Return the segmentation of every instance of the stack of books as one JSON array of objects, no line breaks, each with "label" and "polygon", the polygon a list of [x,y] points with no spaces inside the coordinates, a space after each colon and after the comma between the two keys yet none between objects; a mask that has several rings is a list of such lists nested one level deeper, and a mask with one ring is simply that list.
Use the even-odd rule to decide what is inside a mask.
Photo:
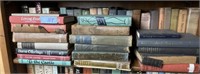
[{"label": "stack of books", "polygon": [[137,33],[137,47],[138,47],[135,53],[138,59],[139,60],[135,62],[135,65],[138,65],[138,69],[142,71],[157,72],[176,72],[187,73],[187,72],[191,73],[195,72],[199,72],[199,68],[200,68],[198,63],[197,60],[199,53],[199,38],[191,34],[188,34],[178,33],[174,31],[168,30],[138,30]]},{"label": "stack of books", "polygon": [[9,20],[11,24],[11,30],[13,33],[13,42],[17,42],[17,46],[16,50],[17,58],[14,59],[14,63],[24,64],[28,64],[28,73],[37,74],[44,74],[44,72],[48,74],[57,74],[58,72],[57,66],[71,66],[70,56],[69,55],[70,53],[69,46],[67,38],[67,34],[66,32],[70,31],[70,23],[71,23],[76,19],[73,17],[65,16],[59,16],[59,14],[19,14],[13,13],[9,18]]},{"label": "stack of books", "polygon": [[[69,37],[70,44],[71,43],[75,43],[75,48],[73,52],[72,53],[72,59],[74,62],[74,66],[76,67],[75,72],[76,73],[83,73],[87,74],[96,73],[103,73],[101,74],[116,72],[121,73],[120,69],[121,70],[126,71],[130,71],[130,62],[128,56],[129,58],[129,49],[132,45],[132,37],[130,34],[129,35],[132,18],[131,16],[121,16],[95,15],[87,15],[83,16],[79,16],[77,17],[78,21],[78,23],[74,25],[72,25],[72,33]],[[84,70],[76,70],[76,69],[80,69],[81,68]]]}]

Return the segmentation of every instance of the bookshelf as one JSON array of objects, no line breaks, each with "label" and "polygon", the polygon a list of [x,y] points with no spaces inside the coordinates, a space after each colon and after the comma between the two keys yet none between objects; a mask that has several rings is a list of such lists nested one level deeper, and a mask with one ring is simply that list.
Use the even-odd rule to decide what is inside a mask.
[{"label": "bookshelf", "polygon": [[[0,71],[2,72],[9,73],[26,73],[26,66],[24,65],[13,64],[13,60],[16,56],[15,51],[16,44],[12,42],[12,33],[10,28],[10,24],[8,19],[11,13],[20,13],[21,11],[21,6],[24,4],[26,4],[30,6],[34,6],[34,4],[30,1],[16,2],[18,1],[1,1],[0,4],[1,5],[0,12],[0,33],[1,37],[0,42],[1,42],[0,51]],[[73,7],[82,8],[101,7],[121,7],[127,9],[142,9],[143,11],[147,11],[151,9],[156,9],[160,7],[165,7],[180,8],[193,7],[197,7],[199,6],[199,2],[197,1],[147,1],[126,1],[120,0],[116,1],[110,0],[103,1],[99,0],[93,1],[92,0],[88,1],[84,1],[78,0],[80,1],[67,0],[69,1],[60,2],[62,1],[41,1],[42,7],[51,7],[59,10],[59,7]],[[16,68],[19,67],[21,68]]]}]

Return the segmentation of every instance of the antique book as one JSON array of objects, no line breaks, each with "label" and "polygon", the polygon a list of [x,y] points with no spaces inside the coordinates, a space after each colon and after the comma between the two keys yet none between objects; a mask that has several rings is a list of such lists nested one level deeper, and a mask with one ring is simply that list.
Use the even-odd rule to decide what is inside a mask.
[{"label": "antique book", "polygon": [[114,16],[110,15],[98,15],[94,16],[88,15],[84,15],[80,16],[77,16],[78,24],[81,25],[93,25],[108,26],[131,26],[132,20],[131,16],[124,16],[120,15],[122,16],[118,15]]},{"label": "antique book", "polygon": [[81,9],[74,9],[74,16],[78,16],[83,14],[81,14]]},{"label": "antique book", "polygon": [[76,35],[80,34],[81,35],[114,35],[121,36],[125,35],[128,36],[130,31],[130,28],[129,27],[125,27],[111,26],[86,26],[80,25],[74,24],[76,25],[72,25],[71,30],[72,28],[72,34]]},{"label": "antique book", "polygon": [[68,50],[69,46],[68,43],[41,43],[27,42],[17,42],[17,48],[31,49],[53,49],[64,50]]},{"label": "antique book", "polygon": [[122,46],[108,45],[97,45],[83,44],[75,44],[74,48],[75,46],[75,49],[73,50],[80,51],[91,51],[96,52],[94,51],[103,52],[103,51],[106,52],[104,51],[109,52],[130,52],[129,49],[129,47]]},{"label": "antique book", "polygon": [[164,18],[165,12],[165,8],[159,8],[159,22],[158,29],[164,29]]},{"label": "antique book", "polygon": [[90,8],[90,15],[97,15],[97,8]]},{"label": "antique book", "polygon": [[51,43],[67,43],[67,34],[63,34],[49,33],[18,33],[14,32],[13,34],[13,38],[12,41],[15,42],[36,42]]},{"label": "antique book", "polygon": [[105,52],[107,51],[103,52],[97,52],[93,51],[95,52],[91,51],[86,52],[84,51],[73,51],[71,57],[72,55],[72,59],[75,60],[102,60],[106,61],[104,60],[109,61],[128,61],[128,57],[129,53],[125,52]]},{"label": "antique book", "polygon": [[59,16],[59,14],[36,14],[24,13],[11,13],[11,16]]},{"label": "antique book", "polygon": [[71,66],[71,61],[57,61],[53,60],[55,61],[51,60],[35,60],[25,59],[15,58],[13,61],[14,63],[19,64],[29,64],[42,65],[48,65],[61,66]]},{"label": "antique book", "polygon": [[60,9],[60,14],[67,14],[66,9],[66,7],[62,7],[58,8]]},{"label": "antique book", "polygon": [[190,33],[194,35],[196,35],[197,30],[198,26],[198,24],[200,13],[200,8],[188,8],[188,15],[187,22],[186,33]]},{"label": "antique book", "polygon": [[64,61],[69,61],[70,60],[70,56],[54,56],[50,55],[52,56],[46,55],[39,55],[25,54],[17,54],[17,58],[25,59],[36,60],[51,60]]},{"label": "antique book", "polygon": [[181,33],[185,33],[186,31],[187,20],[187,16],[188,14],[187,9],[180,9],[179,12],[178,19],[177,32]]},{"label": "antique book", "polygon": [[157,30],[159,29],[155,29],[151,30],[139,30],[135,31],[137,32],[137,37],[140,38],[181,38],[181,34],[180,34],[175,31],[169,30],[167,29],[163,30],[165,29]]},{"label": "antique book", "polygon": [[54,50],[40,49],[24,49],[16,48],[16,53],[19,54],[27,54],[40,55],[47,55],[51,56],[49,55],[60,56],[65,56],[69,55],[69,51],[67,50]]},{"label": "antique book", "polygon": [[108,15],[109,13],[109,8],[102,8],[103,14],[104,15]]},{"label": "antique book", "polygon": [[158,29],[159,19],[159,11],[157,10],[151,10],[150,13],[150,17],[151,15],[150,20],[150,29]]},{"label": "antique book", "polygon": [[130,67],[130,62],[123,62],[109,61],[95,60],[74,60],[74,66],[77,67],[91,68],[106,69],[117,70],[115,69],[119,70],[130,71],[131,70]]},{"label": "antique book", "polygon": [[71,31],[70,30],[68,27],[66,32],[66,25],[50,25],[44,24],[46,25],[42,24],[37,25],[39,24],[11,24],[11,32],[15,32],[30,33],[59,33],[59,31],[63,31],[61,32],[64,33]]},{"label": "antique book", "polygon": [[132,18],[133,16],[133,21],[134,23],[132,24],[135,24],[137,29],[140,29],[140,25],[141,17],[141,10],[133,10],[133,14]]},{"label": "antique book", "polygon": [[170,30],[177,31],[178,17],[179,13],[179,9],[172,9],[171,14],[171,20],[170,24],[171,22],[170,29]]},{"label": "antique book", "polygon": [[149,12],[145,12],[147,13],[142,13],[141,16],[141,21],[140,25],[141,25],[140,29],[150,29],[150,17],[151,19],[150,14]]},{"label": "antique book", "polygon": [[27,74],[35,74],[35,69],[34,65],[27,65]]},{"label": "antique book", "polygon": [[75,18],[76,17],[70,16],[64,16],[66,17],[60,16],[9,16],[9,19],[10,23],[15,24],[20,24],[18,23],[23,24],[63,24],[71,22],[74,22]]},{"label": "antique book", "polygon": [[70,43],[85,44],[92,44],[107,45],[112,45],[127,46],[132,46],[132,36],[106,36],[92,35],[70,35],[69,37],[69,41]]},{"label": "antique book", "polygon": [[195,48],[199,47],[199,39],[198,37],[191,34],[181,34],[181,38],[169,38],[171,39],[167,38],[156,38],[158,39],[152,38],[145,39],[139,38],[137,40],[137,46],[140,47],[197,47]]},{"label": "antique book", "polygon": [[171,13],[171,8],[169,7],[165,7],[164,10],[165,8],[164,13],[164,29],[170,29],[170,25]]}]

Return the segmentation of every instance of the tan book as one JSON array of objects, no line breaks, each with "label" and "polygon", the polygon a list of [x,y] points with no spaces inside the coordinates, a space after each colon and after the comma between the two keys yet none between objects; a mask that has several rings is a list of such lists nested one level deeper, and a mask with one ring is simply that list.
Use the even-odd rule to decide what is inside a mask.
[{"label": "tan book", "polygon": [[34,65],[27,65],[27,73],[30,74],[35,74],[35,69]]},{"label": "tan book", "polygon": [[199,17],[198,17],[200,14],[200,8],[188,8],[188,17],[187,22],[186,33],[190,33],[194,35],[196,35],[198,26]]},{"label": "tan book", "polygon": [[164,13],[165,15],[164,11],[165,13],[165,8],[159,8],[159,22],[158,29],[164,29]]},{"label": "tan book", "polygon": [[139,28],[144,29],[150,29],[150,13],[148,12],[146,13],[142,13],[141,18],[141,24],[140,22],[141,27]]},{"label": "tan book", "polygon": [[103,15],[108,15],[109,13],[109,8],[102,8],[103,12]]},{"label": "tan book", "polygon": [[170,29],[170,23],[171,19],[170,21],[171,17],[171,8],[169,7],[165,7],[165,8],[164,12],[165,10],[164,15],[164,29]]},{"label": "tan book", "polygon": [[200,28],[199,30],[200,26],[200,17],[199,15],[198,25],[197,34],[195,35],[200,36]]},{"label": "tan book", "polygon": [[97,8],[90,8],[90,15],[97,15]]},{"label": "tan book", "polygon": [[137,28],[138,29],[140,29],[140,25],[141,15],[141,10],[133,10],[133,21]]},{"label": "tan book", "polygon": [[110,26],[90,26],[76,25],[72,25],[72,34],[76,35],[80,34],[81,35],[116,35],[121,36],[125,35],[128,36],[129,34],[130,28],[128,27],[124,27]]},{"label": "tan book", "polygon": [[178,18],[179,9],[172,9],[171,16],[171,21],[170,30],[177,31]]},{"label": "tan book", "polygon": [[187,17],[187,13],[188,15],[187,9],[181,9],[179,10],[178,21],[177,32],[181,33],[185,33],[186,31]]},{"label": "tan book", "polygon": [[14,31],[13,36],[13,37],[12,41],[15,42],[36,42],[51,43],[67,43],[67,34],[63,34],[49,33],[15,33]]}]

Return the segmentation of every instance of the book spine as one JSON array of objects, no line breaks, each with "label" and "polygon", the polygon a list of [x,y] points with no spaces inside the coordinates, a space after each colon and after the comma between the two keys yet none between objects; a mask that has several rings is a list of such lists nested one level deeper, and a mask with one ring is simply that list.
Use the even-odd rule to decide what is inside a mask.
[{"label": "book spine", "polygon": [[101,51],[114,52],[129,52],[129,47],[118,46],[106,45],[96,45],[82,44],[75,44],[75,50],[78,51]]},{"label": "book spine", "polygon": [[126,13],[127,16],[133,16],[133,11],[131,10],[127,10]]},{"label": "book spine", "polygon": [[90,15],[97,15],[97,8],[90,8]]},{"label": "book spine", "polygon": [[48,25],[38,24],[40,25],[34,24],[11,24],[11,31],[13,32],[17,32],[32,33],[56,33],[57,30],[61,30],[66,33],[66,25]]},{"label": "book spine", "polygon": [[121,71],[119,70],[112,70],[112,74],[121,74]]},{"label": "book spine", "polygon": [[65,61],[69,61],[70,60],[70,56],[52,56],[38,55],[24,54],[17,54],[17,57],[22,59],[26,59],[37,60],[52,60]]},{"label": "book spine", "polygon": [[119,27],[105,26],[86,26],[76,25],[72,25],[72,34],[76,35],[80,34],[81,35],[112,35],[110,36],[115,35],[121,36],[125,35],[125,36],[129,35],[130,29],[129,27]]},{"label": "book spine", "polygon": [[83,68],[83,74],[92,74],[92,68]]},{"label": "book spine", "polygon": [[164,8],[160,8],[159,11],[159,24],[158,29],[164,29],[164,16],[165,12],[164,14],[165,10]]},{"label": "book spine", "polygon": [[53,69],[53,74],[58,74],[58,67],[57,66],[53,66],[52,71]]},{"label": "book spine", "polygon": [[117,10],[117,15],[126,15],[126,10]]},{"label": "book spine", "polygon": [[83,14],[81,14],[81,9],[74,9],[74,16],[78,16]]},{"label": "book spine", "polygon": [[90,15],[90,11],[87,9],[82,9],[82,15]]},{"label": "book spine", "polygon": [[72,9],[66,9],[67,15],[70,16],[74,16],[74,10]]},{"label": "book spine", "polygon": [[35,74],[35,69],[34,65],[27,65],[27,73],[30,74]]},{"label": "book spine", "polygon": [[14,31],[13,36],[13,42],[37,42],[52,43],[67,43],[67,34],[63,34],[49,33],[15,33]]},{"label": "book spine", "polygon": [[102,36],[88,35],[70,35],[69,38],[69,42],[71,43],[86,44],[99,44],[102,45],[100,44],[105,45],[113,45],[128,46],[132,46],[132,36]]},{"label": "book spine", "polygon": [[109,8],[102,8],[103,14],[104,15],[108,15],[109,13]]},{"label": "book spine", "polygon": [[159,23],[158,22],[159,18],[159,14],[158,10],[152,10],[150,13],[151,18],[150,21],[150,29],[158,29],[158,25]]},{"label": "book spine", "polygon": [[[72,59],[75,60],[103,60],[118,61],[128,61],[128,53],[123,53],[109,52],[85,52],[77,51],[73,51],[72,54]],[[106,58],[108,57],[112,57],[112,59],[110,58]]]},{"label": "book spine", "polygon": [[59,61],[45,60],[36,60],[22,59],[14,59],[14,63],[25,64],[32,64],[45,65],[49,65],[62,66],[71,66],[71,61]]},{"label": "book spine", "polygon": [[170,29],[170,25],[171,13],[171,8],[167,8],[169,7],[165,8],[164,17],[164,29]]},{"label": "book spine", "polygon": [[44,74],[53,74],[53,66],[49,66],[45,65],[43,66],[44,68]]},{"label": "book spine", "polygon": [[74,60],[74,65],[78,67],[91,68],[106,69],[108,69],[117,70],[115,69],[119,70],[130,71],[130,67],[129,69],[130,65],[130,62],[123,62],[109,61],[104,61],[90,60]]},{"label": "book spine", "polygon": [[109,11],[109,15],[117,15],[117,9],[115,8],[110,8]]},{"label": "book spine", "polygon": [[151,58],[149,58],[146,56],[142,58],[142,64],[147,65],[155,66],[156,67],[160,67],[161,68],[163,66],[164,62],[165,61],[157,59]]},{"label": "book spine", "polygon": [[17,48],[30,49],[55,49],[64,50],[68,50],[68,43],[41,43],[27,42],[17,42]]},{"label": "book spine", "polygon": [[39,23],[48,24],[64,24],[64,17],[50,16],[10,16],[9,19],[10,23],[17,24],[21,23],[22,24],[41,24]]},{"label": "book spine", "polygon": [[89,16],[84,15],[86,16],[79,16],[77,17],[78,21],[79,24],[82,25],[99,25],[104,26],[102,25],[107,26],[131,26],[132,19],[131,16],[91,16],[87,15]]},{"label": "book spine", "polygon": [[100,74],[100,69],[92,68],[91,67],[92,71],[92,74]]},{"label": "book spine", "polygon": [[170,30],[177,31],[178,18],[179,10],[180,9],[172,9],[171,17],[171,21]]},{"label": "book spine", "polygon": [[[199,53],[197,52],[199,52],[198,48],[163,48],[149,47],[139,47],[138,50],[139,52],[144,53],[160,54],[176,54],[191,55],[198,55]],[[179,51],[181,52],[176,52]]]},{"label": "book spine", "polygon": [[146,13],[142,13],[141,18],[141,24],[140,22],[141,26],[140,28],[143,29],[150,29],[150,13],[148,12]]},{"label": "book spine", "polygon": [[102,8],[97,8],[97,15],[103,15],[103,11]]},{"label": "book spine", "polygon": [[160,34],[162,35],[150,34],[141,34],[139,38],[181,38],[181,35],[177,34],[168,34],[164,35]]},{"label": "book spine", "polygon": [[63,56],[67,56],[68,55],[68,51],[66,50],[53,50],[39,49],[24,49],[16,48],[16,53],[19,54],[28,54],[41,55],[50,55]]},{"label": "book spine", "polygon": [[35,74],[44,74],[44,65],[34,65],[35,69]]},{"label": "book spine", "polygon": [[133,22],[136,22],[134,23],[132,23],[136,25],[137,29],[140,29],[140,25],[141,17],[141,10],[133,10],[133,17],[132,15],[133,19]]},{"label": "book spine", "polygon": [[66,9],[66,7],[60,7],[60,14],[67,14]]},{"label": "book spine", "polygon": [[186,31],[186,26],[187,18],[187,14],[188,14],[186,9],[181,9],[179,10],[178,21],[177,32],[181,33],[185,33]]}]

